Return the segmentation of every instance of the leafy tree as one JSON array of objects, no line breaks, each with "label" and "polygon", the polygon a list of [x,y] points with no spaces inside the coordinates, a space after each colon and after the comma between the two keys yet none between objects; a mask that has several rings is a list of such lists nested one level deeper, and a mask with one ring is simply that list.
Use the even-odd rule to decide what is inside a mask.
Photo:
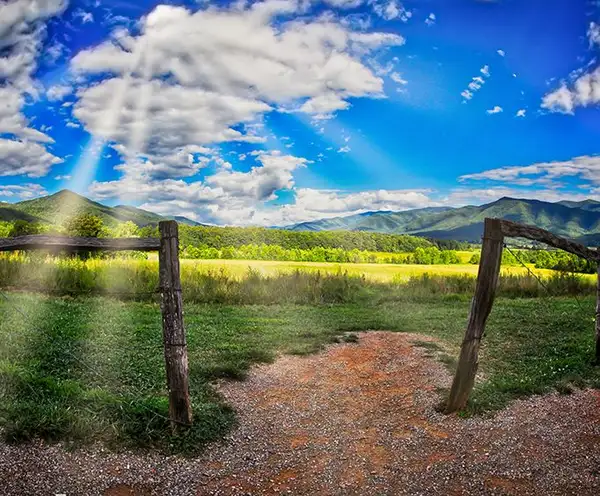
[{"label": "leafy tree", "polygon": [[88,237],[104,237],[107,235],[107,231],[101,218],[97,216],[89,214],[81,214],[70,219],[66,222],[65,227],[66,233],[71,236]]},{"label": "leafy tree", "polygon": [[112,237],[118,237],[116,238],[125,237],[138,237],[140,234],[140,229],[134,222],[130,221],[126,221],[126,222],[118,224],[115,228],[111,229],[111,233]]},{"label": "leafy tree", "polygon": [[13,226],[12,223],[8,222],[0,222],[0,238],[3,238],[8,237],[10,233]]},{"label": "leafy tree", "polygon": [[37,223],[33,223],[22,220],[16,220],[12,225],[8,233],[8,237],[14,237],[18,236],[39,234],[41,230],[41,226]]}]

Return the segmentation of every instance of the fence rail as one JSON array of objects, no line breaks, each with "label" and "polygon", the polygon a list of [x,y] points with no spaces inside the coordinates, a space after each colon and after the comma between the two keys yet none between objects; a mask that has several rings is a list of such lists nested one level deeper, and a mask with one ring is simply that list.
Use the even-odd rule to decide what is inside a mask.
[{"label": "fence rail", "polygon": [[[475,293],[472,300],[466,331],[462,344],[457,368],[446,407],[446,412],[450,413],[465,407],[474,384],[479,362],[479,349],[485,330],[486,322],[492,309],[498,280],[505,237],[520,237],[542,242],[595,262],[600,262],[600,252],[555,235],[543,229],[506,220],[494,218],[485,218],[482,248]],[[600,365],[600,265],[599,263],[595,332],[595,362]]]},{"label": "fence rail", "polygon": [[96,238],[41,235],[28,235],[16,237],[0,239],[0,251],[7,251],[40,249],[75,252],[78,251],[123,251],[127,250],[144,251],[158,251],[160,248],[160,240],[153,238]]}]

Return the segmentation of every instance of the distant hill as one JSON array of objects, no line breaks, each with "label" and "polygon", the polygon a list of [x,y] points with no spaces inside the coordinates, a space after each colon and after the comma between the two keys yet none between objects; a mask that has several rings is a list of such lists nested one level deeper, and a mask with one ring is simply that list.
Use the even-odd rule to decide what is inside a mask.
[{"label": "distant hill", "polygon": [[[0,220],[6,221],[23,220],[32,222],[55,223],[61,223],[65,218],[85,213],[96,215],[102,219],[105,224],[110,225],[120,222],[132,221],[140,227],[158,223],[159,221],[173,218],[163,216],[131,206],[120,205],[113,207],[106,206],[69,190],[62,190],[54,194],[16,203],[0,203]],[[185,217],[175,217],[178,222],[190,225],[203,225]]]},{"label": "distant hill", "polygon": [[[588,245],[600,245],[600,201],[588,200],[579,202],[567,201],[552,203],[536,200],[505,198],[480,206],[467,206],[458,208],[440,207],[417,209],[399,212],[378,211],[301,223],[279,229],[298,231],[361,231],[394,234],[408,234],[432,238],[479,242],[483,231],[483,222],[486,217],[502,218],[537,226]],[[194,226],[204,225],[183,216],[166,217],[131,206],[120,205],[109,207],[68,190],[63,190],[52,195],[15,203],[0,203],[0,220],[7,221],[21,220],[51,223],[60,222],[60,218],[85,213],[97,214],[108,226],[118,222],[131,221],[140,226],[156,224],[161,220],[173,218],[183,224]]]},{"label": "distant hill", "polygon": [[508,198],[503,198],[495,202],[480,206],[469,206],[458,208],[428,209],[419,209],[400,212],[379,212],[326,219],[289,226],[287,229],[312,231],[329,230],[354,230],[371,231],[400,234],[410,234],[440,239],[451,239],[467,241],[479,241],[483,230],[483,222],[486,217],[502,218],[547,229],[559,235],[575,239],[600,240],[600,202],[589,200],[585,202],[566,202],[552,203],[535,200],[528,200]]}]

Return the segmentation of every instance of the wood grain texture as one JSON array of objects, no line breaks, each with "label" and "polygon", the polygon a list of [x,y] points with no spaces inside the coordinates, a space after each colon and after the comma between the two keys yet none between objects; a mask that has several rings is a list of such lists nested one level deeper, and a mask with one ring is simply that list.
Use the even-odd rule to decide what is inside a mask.
[{"label": "wood grain texture", "polygon": [[520,237],[545,243],[557,249],[561,249],[587,259],[596,261],[600,260],[600,254],[596,251],[564,238],[555,235],[549,231],[533,226],[519,224],[511,221],[500,219],[494,219],[499,221],[502,233],[506,237]]},{"label": "wood grain texture", "polygon": [[480,342],[485,330],[485,325],[492,308],[498,280],[503,247],[503,236],[500,221],[496,219],[485,219],[482,249],[475,294],[472,300],[467,327],[462,345],[458,364],[448,400],[446,406],[446,413],[450,413],[464,408],[473,387],[478,367],[479,352]]},{"label": "wood grain texture", "polygon": [[121,251],[125,250],[148,251],[158,251],[160,247],[160,240],[153,238],[97,238],[75,237],[40,235],[29,235],[10,238],[0,238],[0,251],[32,250],[33,249],[47,249],[53,251],[66,251],[70,252],[79,251]]},{"label": "wood grain texture", "polygon": [[166,367],[167,384],[169,395],[169,414],[174,431],[192,423],[192,411],[189,393],[188,364],[186,335],[183,320],[183,303],[180,276],[178,226],[176,221],[164,221],[159,223],[160,239],[159,264],[159,274],[165,363]]}]

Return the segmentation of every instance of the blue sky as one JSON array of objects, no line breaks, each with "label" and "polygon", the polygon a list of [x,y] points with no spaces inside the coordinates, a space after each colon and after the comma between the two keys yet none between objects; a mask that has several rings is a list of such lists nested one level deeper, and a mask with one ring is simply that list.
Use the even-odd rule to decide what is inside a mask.
[{"label": "blue sky", "polygon": [[506,195],[549,200],[600,198],[600,61],[600,2],[585,0],[354,0],[245,2],[86,0],[18,0],[0,4],[0,201],[18,201],[68,188],[108,204],[131,204],[163,214],[179,214],[210,223],[240,225],[278,225],[368,211],[486,203]]}]

